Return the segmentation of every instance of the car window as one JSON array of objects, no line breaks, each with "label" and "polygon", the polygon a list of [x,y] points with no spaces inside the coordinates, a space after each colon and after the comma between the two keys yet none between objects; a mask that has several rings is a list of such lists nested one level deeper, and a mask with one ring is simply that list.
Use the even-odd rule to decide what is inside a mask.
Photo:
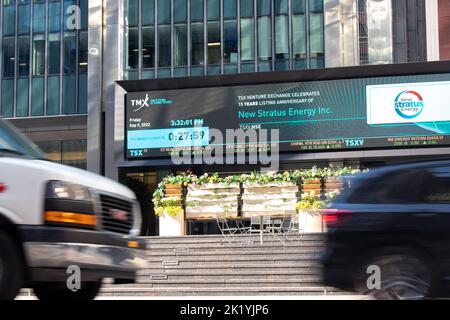
[{"label": "car window", "polygon": [[426,178],[423,183],[423,198],[425,202],[434,203],[450,203],[450,166],[440,166],[427,169],[427,174]]},{"label": "car window", "polygon": [[357,187],[349,198],[349,203],[363,203],[372,204],[384,203],[397,204],[412,203],[421,201],[421,184],[426,172],[422,169],[407,169],[396,172],[391,171],[380,176],[371,177],[366,179]]},{"label": "car window", "polygon": [[17,156],[21,156],[29,158],[41,159],[45,158],[41,150],[24,135],[21,133],[14,127],[5,120],[0,118],[0,156],[5,155],[10,156],[12,155]]}]

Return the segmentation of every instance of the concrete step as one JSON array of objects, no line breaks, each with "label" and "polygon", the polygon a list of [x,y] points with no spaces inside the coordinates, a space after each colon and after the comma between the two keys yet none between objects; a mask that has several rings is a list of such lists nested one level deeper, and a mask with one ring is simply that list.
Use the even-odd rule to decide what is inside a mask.
[{"label": "concrete step", "polygon": [[[215,243],[220,242],[225,239],[223,235],[200,235],[198,236],[169,237],[144,237],[145,240],[150,244],[156,243],[161,244],[165,244],[180,243],[184,244],[189,243]],[[287,237],[293,241],[308,241],[312,240],[317,241],[325,241],[325,234],[291,234]],[[233,239],[241,240],[245,240],[249,239],[249,238],[255,242],[259,242],[260,238],[259,235],[253,235],[251,237],[247,235],[233,235]],[[266,239],[268,235],[264,234],[264,239]]]},{"label": "concrete step", "polygon": [[101,296],[107,297],[108,296],[294,296],[327,295],[350,295],[350,293],[339,291],[336,289],[317,286],[318,287],[253,287],[231,287],[215,289],[217,288],[182,288],[184,287],[173,288],[132,287],[112,286],[104,286],[101,291]]},{"label": "concrete step", "polygon": [[296,266],[299,267],[321,267],[321,262],[317,259],[286,259],[282,260],[232,260],[232,259],[225,261],[188,261],[170,260],[149,262],[149,266],[146,270],[170,268],[190,269],[197,268],[203,269],[208,268],[214,269],[219,268],[228,268],[232,269],[241,268],[255,268],[274,267],[279,268]]},{"label": "concrete step", "polygon": [[248,250],[252,250],[256,248],[287,248],[285,247],[294,248],[299,248],[324,247],[325,243],[323,241],[319,241],[311,240],[312,241],[295,242],[291,242],[283,244],[279,241],[269,241],[262,244],[258,243],[248,244],[249,243],[232,244],[226,243],[222,244],[218,243],[202,243],[204,242],[196,243],[147,243],[147,250],[170,250],[177,249],[179,250],[188,248],[193,249],[199,250],[204,249],[208,250],[215,249],[223,249]]},{"label": "concrete step", "polygon": [[163,262],[171,262],[175,261],[181,264],[207,263],[216,263],[239,262],[245,263],[248,262],[266,263],[308,261],[320,261],[321,253],[313,253],[297,254],[291,253],[293,254],[277,255],[208,255],[198,256],[194,255],[162,256],[153,255],[147,257],[147,261],[151,264],[163,264]]},{"label": "concrete step", "polygon": [[254,248],[254,250],[249,250],[243,251],[235,250],[228,248],[221,249],[217,250],[216,249],[210,250],[200,250],[198,251],[194,249],[187,251],[172,251],[174,250],[160,251],[148,250],[146,255],[148,259],[155,257],[188,257],[221,256],[263,256],[280,255],[303,254],[320,254],[324,251],[324,247],[316,248],[303,248],[278,248],[274,249],[270,248],[266,249],[262,248]]},{"label": "concrete step", "polygon": [[232,279],[241,280],[243,283],[248,282],[252,282],[262,278],[270,280],[284,280],[301,281],[305,280],[317,282],[322,282],[321,272],[316,270],[284,270],[272,272],[274,271],[265,272],[253,271],[244,272],[224,273],[211,271],[207,273],[200,274],[196,273],[188,273],[184,272],[178,273],[175,272],[171,273],[163,273],[141,274],[137,276],[137,281],[140,283],[149,283],[155,280],[188,280],[194,282],[202,282],[224,280]]},{"label": "concrete step", "polygon": [[137,285],[147,285],[154,288],[175,288],[179,287],[192,288],[206,288],[229,287],[234,287],[238,286],[243,287],[301,287],[322,286],[320,278],[311,276],[312,277],[305,277],[301,280],[297,279],[252,279],[251,281],[240,279],[215,279],[215,278],[207,280],[184,279],[176,280],[155,280],[139,282]]}]

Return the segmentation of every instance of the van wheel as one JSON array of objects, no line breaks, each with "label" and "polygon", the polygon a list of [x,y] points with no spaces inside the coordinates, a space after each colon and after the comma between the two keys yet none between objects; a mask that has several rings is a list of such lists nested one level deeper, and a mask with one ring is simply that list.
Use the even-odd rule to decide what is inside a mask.
[{"label": "van wheel", "polygon": [[[358,274],[355,280],[355,287],[358,292],[365,295],[369,295],[378,300],[421,300],[426,298],[430,292],[431,280],[431,271],[424,259],[418,255],[409,253],[401,253],[394,251],[388,251],[369,260],[366,260],[370,262],[363,264],[363,269],[356,273]],[[375,275],[379,267],[380,273],[378,279]]]},{"label": "van wheel", "polygon": [[13,300],[17,295],[24,282],[24,278],[23,265],[20,253],[18,247],[8,235],[0,231],[0,300]]},{"label": "van wheel", "polygon": [[35,295],[41,300],[93,300],[98,294],[101,288],[102,282],[82,282],[80,290],[74,292],[67,288],[66,283],[56,282],[46,282],[35,284],[33,288]]}]

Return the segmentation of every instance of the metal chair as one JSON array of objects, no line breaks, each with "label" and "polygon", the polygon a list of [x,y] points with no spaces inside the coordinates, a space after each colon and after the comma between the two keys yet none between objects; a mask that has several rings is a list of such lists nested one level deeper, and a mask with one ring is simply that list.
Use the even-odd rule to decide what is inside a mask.
[{"label": "metal chair", "polygon": [[285,217],[281,220],[281,224],[269,226],[267,229],[273,237],[275,239],[276,239],[285,245],[285,241],[280,237],[280,235],[284,235],[288,233],[291,228],[291,217]]},{"label": "metal chair", "polygon": [[238,243],[239,244],[243,244],[248,242],[237,239],[238,234],[239,235],[244,234],[249,230],[249,227],[239,226],[235,227],[231,227],[228,222],[227,218],[218,214],[216,214],[216,221],[219,229],[221,233],[224,238],[220,243],[222,245],[225,241],[229,243],[229,244],[233,244],[233,241]]}]

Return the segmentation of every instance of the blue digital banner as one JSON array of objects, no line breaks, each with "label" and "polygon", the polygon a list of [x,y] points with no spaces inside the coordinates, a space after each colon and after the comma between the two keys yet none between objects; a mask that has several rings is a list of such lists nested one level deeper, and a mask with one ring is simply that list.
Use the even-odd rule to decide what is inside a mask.
[{"label": "blue digital banner", "polygon": [[128,149],[142,149],[165,148],[188,147],[204,146],[209,144],[209,127],[191,127],[189,128],[177,128],[161,129],[139,130],[133,130],[128,132]]}]

